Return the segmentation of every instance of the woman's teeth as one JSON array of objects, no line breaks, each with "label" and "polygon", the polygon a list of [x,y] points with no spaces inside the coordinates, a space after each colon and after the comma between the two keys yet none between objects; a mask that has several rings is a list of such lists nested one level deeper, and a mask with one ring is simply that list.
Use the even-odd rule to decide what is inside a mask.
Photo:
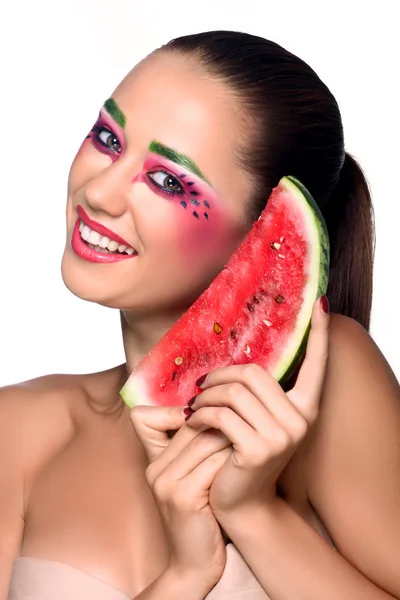
[{"label": "woman's teeth", "polygon": [[80,221],[79,231],[83,240],[87,242],[88,246],[98,252],[109,253],[125,253],[129,255],[138,254],[133,248],[126,245],[119,244],[119,243],[90,229],[83,221]]}]

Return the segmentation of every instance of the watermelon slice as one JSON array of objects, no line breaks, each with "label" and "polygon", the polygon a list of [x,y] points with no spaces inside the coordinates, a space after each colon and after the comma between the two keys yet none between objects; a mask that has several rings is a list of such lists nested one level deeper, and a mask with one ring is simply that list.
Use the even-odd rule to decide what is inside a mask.
[{"label": "watermelon slice", "polygon": [[303,356],[311,324],[312,307],[316,299],[327,292],[329,268],[329,240],[326,225],[318,207],[306,188],[293,176],[283,177],[272,193],[265,209],[236,251],[232,254],[227,264],[210,285],[146,356],[139,363],[120,392],[123,399],[130,408],[138,404],[174,406],[187,404],[188,400],[200,391],[195,382],[202,375],[220,367],[235,364],[255,363],[263,367],[283,386],[292,375]]}]

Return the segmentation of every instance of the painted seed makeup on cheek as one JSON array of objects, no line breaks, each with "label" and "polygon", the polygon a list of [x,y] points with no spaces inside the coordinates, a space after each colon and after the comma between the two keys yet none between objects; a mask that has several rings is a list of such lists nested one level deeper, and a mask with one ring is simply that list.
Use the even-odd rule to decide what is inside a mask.
[{"label": "painted seed makeup on cheek", "polygon": [[[185,266],[193,267],[196,262],[203,263],[206,258],[211,256],[216,258],[227,251],[237,237],[238,231],[230,215],[215,192],[206,182],[169,160],[156,154],[150,154],[144,165],[142,172],[134,180],[144,182],[156,193],[172,203],[175,208],[174,227],[179,253]],[[175,182],[174,187],[181,187],[182,191],[168,191],[159,187],[160,182],[168,181],[169,174]],[[153,181],[156,175],[157,184]]]},{"label": "painted seed makeup on cheek", "polygon": [[[189,268],[194,268],[197,262],[200,266],[211,257],[217,260],[219,256],[225,254],[232,242],[233,235],[233,226],[228,215],[213,203],[210,202],[210,208],[205,211],[197,210],[193,211],[188,207],[189,214],[187,215],[177,211],[175,231],[180,253],[182,257],[182,263]],[[209,215],[208,219],[203,214]]]}]

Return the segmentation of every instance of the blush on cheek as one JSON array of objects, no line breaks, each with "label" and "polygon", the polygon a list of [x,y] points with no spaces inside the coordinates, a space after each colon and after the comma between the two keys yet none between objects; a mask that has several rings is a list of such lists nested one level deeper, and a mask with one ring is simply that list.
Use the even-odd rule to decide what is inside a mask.
[{"label": "blush on cheek", "polygon": [[213,204],[212,214],[208,220],[204,218],[198,218],[193,214],[195,206],[185,208],[179,205],[175,205],[175,230],[177,245],[183,268],[193,268],[195,264],[201,265],[212,261],[216,263],[227,260],[239,238],[237,228],[228,214]]}]

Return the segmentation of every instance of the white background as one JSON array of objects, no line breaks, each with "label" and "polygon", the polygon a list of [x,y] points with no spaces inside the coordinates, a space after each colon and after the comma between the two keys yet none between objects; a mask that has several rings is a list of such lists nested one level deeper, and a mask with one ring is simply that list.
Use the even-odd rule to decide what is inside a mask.
[{"label": "white background", "polygon": [[377,241],[371,334],[399,378],[400,374],[398,276],[399,185],[397,180],[399,165],[399,107],[398,100],[399,52],[398,31],[394,0],[362,4],[357,1],[300,2],[240,0],[185,2],[176,0],[144,2],[129,0],[70,0],[66,2],[50,0],[3,2],[0,14],[1,98],[0,257],[0,386],[54,372],[81,373],[105,369],[124,361],[117,311],[81,301],[65,289],[60,274],[60,263],[65,241],[65,206],[67,177],[70,164],[83,138],[91,127],[101,105],[132,66],[153,49],[173,37],[202,30],[223,29],[242,30],[272,39],[301,57],[313,67],[338,99],[344,121],[346,149],[358,158],[370,181],[376,216]]}]

